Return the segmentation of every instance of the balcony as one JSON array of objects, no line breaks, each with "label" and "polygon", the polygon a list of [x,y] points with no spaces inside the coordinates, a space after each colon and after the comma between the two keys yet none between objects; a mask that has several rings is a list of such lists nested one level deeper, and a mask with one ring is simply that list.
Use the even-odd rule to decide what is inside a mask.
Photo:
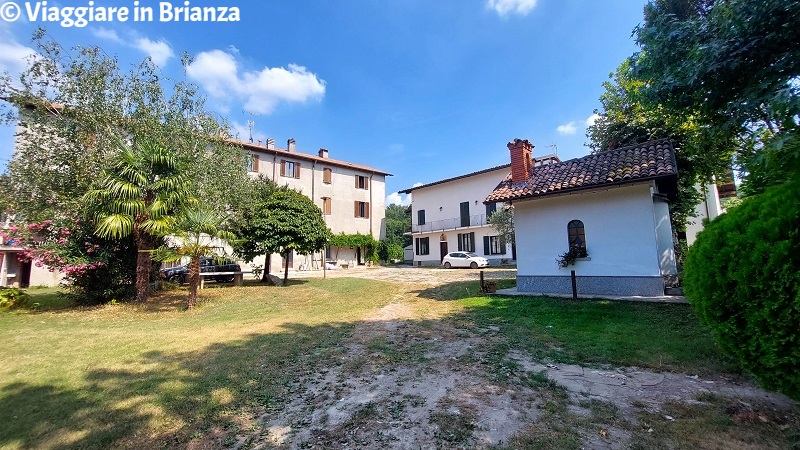
[{"label": "balcony", "polygon": [[487,225],[486,216],[484,213],[479,215],[473,215],[469,216],[469,225],[466,225],[466,216],[463,222],[461,217],[427,222],[423,224],[412,224],[412,233],[421,233],[434,232],[448,230],[453,230],[461,228],[473,227]]}]

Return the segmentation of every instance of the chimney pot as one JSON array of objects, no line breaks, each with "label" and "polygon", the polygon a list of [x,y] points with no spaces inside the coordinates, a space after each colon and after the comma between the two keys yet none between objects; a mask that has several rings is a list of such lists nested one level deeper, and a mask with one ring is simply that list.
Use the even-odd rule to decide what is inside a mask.
[{"label": "chimney pot", "polygon": [[274,150],[275,148],[275,142],[273,138],[267,138],[266,143],[266,145],[267,149]]},{"label": "chimney pot", "polygon": [[294,152],[295,150],[296,143],[295,139],[291,138],[287,140],[287,151],[290,152]]},{"label": "chimney pot", "polygon": [[262,140],[258,140],[258,146],[262,146]]},{"label": "chimney pot", "polygon": [[327,158],[328,156],[328,150],[324,148],[320,148],[318,153],[319,157],[323,158]]},{"label": "chimney pot", "polygon": [[516,184],[528,181],[530,177],[533,165],[532,154],[533,145],[527,140],[523,140],[517,138],[507,144],[510,154],[511,161],[512,183]]}]

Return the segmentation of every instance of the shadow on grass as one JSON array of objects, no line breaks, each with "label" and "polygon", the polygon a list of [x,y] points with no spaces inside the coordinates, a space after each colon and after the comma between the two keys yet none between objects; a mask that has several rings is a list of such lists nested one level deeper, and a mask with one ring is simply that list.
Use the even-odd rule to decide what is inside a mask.
[{"label": "shadow on grass", "polygon": [[[315,326],[288,324],[282,327],[283,331],[275,334],[254,334],[236,341],[211,345],[204,350],[172,354],[154,351],[142,354],[129,369],[87,369],[81,387],[16,383],[5,386],[0,392],[0,447],[41,448],[173,448],[194,440],[199,444],[216,448],[234,443],[225,441],[225,436],[233,436],[243,415],[251,417],[253,421],[266,410],[280,407],[290,393],[289,387],[298,374],[311,368],[351,328],[352,324],[330,324]],[[154,427],[158,431],[156,435],[143,435],[142,431],[152,432]]]},{"label": "shadow on grass", "polygon": [[[422,298],[442,301],[449,301],[478,296],[489,296],[481,292],[480,287],[480,282],[476,280],[474,281],[462,281],[449,283],[434,287],[418,290],[410,291]],[[516,286],[515,280],[505,279],[489,279],[487,276],[486,281],[493,281],[497,283],[497,289],[504,289]]]}]

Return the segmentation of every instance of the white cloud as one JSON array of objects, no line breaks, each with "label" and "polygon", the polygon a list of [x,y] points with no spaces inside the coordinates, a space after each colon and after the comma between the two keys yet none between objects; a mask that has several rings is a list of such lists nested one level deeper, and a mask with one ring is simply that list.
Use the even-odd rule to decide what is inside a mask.
[{"label": "white cloud", "polygon": [[596,113],[594,113],[586,119],[585,123],[587,127],[590,126],[594,125],[598,118],[599,120],[600,116],[600,115]]},{"label": "white cloud", "polygon": [[537,0],[487,0],[487,7],[496,11],[499,15],[504,17],[510,14],[526,15],[537,5]]},{"label": "white cloud", "polygon": [[577,131],[577,127],[574,121],[572,121],[566,124],[560,125],[559,125],[556,130],[559,134],[566,135],[571,135],[576,133]]},{"label": "white cloud", "polygon": [[121,38],[117,31],[113,29],[99,27],[91,29],[92,34],[96,37],[110,41],[139,50],[151,58],[154,64],[163,68],[170,59],[175,56],[174,52],[168,42],[164,40],[154,40],[144,37],[139,37],[137,32],[129,31],[125,34],[129,35],[127,39]]},{"label": "white cloud", "polygon": [[407,195],[403,195],[398,193],[399,192],[394,192],[386,197],[386,205],[394,204],[403,206],[407,206],[411,204],[411,194]]},{"label": "white cloud", "polygon": [[157,66],[162,67],[165,65],[168,60],[174,56],[174,52],[168,43],[163,40],[153,41],[145,37],[136,39],[133,46],[148,55]]},{"label": "white cloud", "polygon": [[108,40],[119,43],[123,43],[122,39],[120,38],[118,34],[115,30],[101,27],[97,28],[93,28],[90,30],[94,36],[103,39]]},{"label": "white cloud", "polygon": [[18,43],[13,38],[8,40],[4,39],[0,44],[0,74],[7,71],[13,78],[24,70],[27,66],[27,62],[29,57],[36,54],[34,49]]},{"label": "white cloud", "polygon": [[416,187],[423,186],[423,183],[419,182],[417,182],[413,184],[412,187]]},{"label": "white cloud", "polygon": [[301,65],[289,64],[288,69],[281,67],[272,68],[266,67],[259,71],[251,71],[241,70],[234,56],[222,50],[212,50],[205,52],[201,52],[187,70],[187,75],[205,88],[211,96],[219,100],[227,100],[233,97],[243,101],[245,110],[257,114],[270,114],[280,102],[293,103],[301,103],[311,100],[319,100],[325,95],[326,83]]}]

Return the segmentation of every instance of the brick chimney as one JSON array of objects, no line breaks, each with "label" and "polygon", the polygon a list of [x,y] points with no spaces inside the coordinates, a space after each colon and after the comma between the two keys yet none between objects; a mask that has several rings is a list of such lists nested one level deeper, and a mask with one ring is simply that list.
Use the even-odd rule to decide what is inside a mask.
[{"label": "brick chimney", "polygon": [[320,158],[328,158],[328,150],[324,148],[320,148],[318,154]]},{"label": "brick chimney", "polygon": [[295,139],[291,138],[287,140],[287,151],[289,152],[293,152],[296,150],[295,143]]},{"label": "brick chimney", "polygon": [[527,182],[531,174],[531,170],[533,166],[532,153],[533,145],[527,140],[522,140],[517,138],[507,144],[510,154],[511,162],[512,184]]}]

